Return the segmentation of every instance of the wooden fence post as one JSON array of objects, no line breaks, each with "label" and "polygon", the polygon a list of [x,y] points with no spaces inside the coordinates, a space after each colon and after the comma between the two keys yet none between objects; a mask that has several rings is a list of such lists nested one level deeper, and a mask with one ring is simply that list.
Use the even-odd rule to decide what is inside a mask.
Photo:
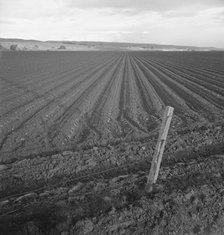
[{"label": "wooden fence post", "polygon": [[153,158],[150,171],[148,176],[146,188],[147,191],[152,191],[152,187],[154,183],[156,183],[158,176],[161,163],[164,150],[167,137],[174,109],[173,107],[167,106],[165,110],[163,118],[162,123],[159,134],[159,136]]}]

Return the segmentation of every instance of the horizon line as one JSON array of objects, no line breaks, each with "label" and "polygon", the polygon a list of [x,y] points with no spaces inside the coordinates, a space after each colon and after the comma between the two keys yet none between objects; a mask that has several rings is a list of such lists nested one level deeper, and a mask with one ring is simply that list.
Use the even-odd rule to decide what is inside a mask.
[{"label": "horizon line", "polygon": [[117,42],[111,41],[103,41],[83,40],[79,41],[81,40],[43,40],[30,38],[28,39],[23,38],[9,37],[0,37],[0,41],[1,39],[8,40],[6,39],[13,40],[18,40],[31,41],[48,42],[88,42],[109,43],[120,44],[118,43],[131,44],[149,45],[167,46],[187,47],[202,48],[208,48],[219,49],[224,50],[224,48],[217,47],[213,46],[202,46],[188,45],[170,44],[161,44],[149,42],[146,43],[142,42],[129,42],[121,41]]}]

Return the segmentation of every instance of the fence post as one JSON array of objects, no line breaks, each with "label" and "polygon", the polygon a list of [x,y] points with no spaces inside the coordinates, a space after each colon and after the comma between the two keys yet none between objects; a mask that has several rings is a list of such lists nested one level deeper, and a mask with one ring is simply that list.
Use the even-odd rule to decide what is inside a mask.
[{"label": "fence post", "polygon": [[150,170],[147,181],[146,188],[147,191],[152,191],[152,187],[154,183],[156,183],[158,176],[161,163],[164,150],[168,132],[173,114],[174,108],[169,106],[167,106],[165,110],[163,118],[161,127],[160,129],[159,136],[155,150]]}]

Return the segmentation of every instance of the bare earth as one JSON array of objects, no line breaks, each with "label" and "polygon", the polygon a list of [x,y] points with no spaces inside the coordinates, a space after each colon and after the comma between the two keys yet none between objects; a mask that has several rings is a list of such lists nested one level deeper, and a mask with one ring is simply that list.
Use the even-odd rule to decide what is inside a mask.
[{"label": "bare earth", "polygon": [[[223,186],[224,170],[224,52],[134,52],[99,51],[97,52],[3,52],[0,69],[1,89],[0,100],[1,104],[0,117],[0,234],[158,234],[224,234],[224,190]],[[152,193],[146,193],[144,189],[164,109],[167,104],[175,108],[158,182]]]}]

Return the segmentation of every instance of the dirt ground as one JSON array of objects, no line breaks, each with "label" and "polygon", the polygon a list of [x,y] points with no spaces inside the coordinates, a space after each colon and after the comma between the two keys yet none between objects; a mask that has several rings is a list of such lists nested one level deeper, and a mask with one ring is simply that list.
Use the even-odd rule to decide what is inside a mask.
[{"label": "dirt ground", "polygon": [[158,180],[152,193],[148,193],[144,190],[157,136],[153,136],[147,139],[136,142],[129,142],[111,145],[99,146],[74,152],[68,151],[49,156],[35,157],[0,165],[0,234],[42,235],[47,234],[58,234],[62,235],[75,234],[194,234],[224,234],[224,123],[210,124],[189,128],[180,132],[170,132]]},{"label": "dirt ground", "polygon": [[[11,52],[3,51],[0,69],[2,90],[0,94],[0,164],[7,164],[18,161],[21,166],[20,160],[30,158],[31,154],[38,160],[59,153],[58,160],[62,150],[82,151],[96,147],[113,155],[114,148],[109,147],[125,142],[135,142],[146,143],[143,139],[148,139],[148,152],[152,147],[154,142],[150,137],[159,129],[165,106],[171,106],[175,109],[171,129],[175,132],[184,132],[187,126],[191,132],[193,124],[198,127],[213,123],[221,122],[224,118],[224,87],[223,52],[166,52],[156,51],[152,52],[134,51],[81,51],[77,52],[67,51],[23,51]],[[107,159],[107,154],[102,153],[103,160]],[[74,159],[80,154],[75,153]],[[177,148],[181,147],[182,143],[178,144]]]}]

